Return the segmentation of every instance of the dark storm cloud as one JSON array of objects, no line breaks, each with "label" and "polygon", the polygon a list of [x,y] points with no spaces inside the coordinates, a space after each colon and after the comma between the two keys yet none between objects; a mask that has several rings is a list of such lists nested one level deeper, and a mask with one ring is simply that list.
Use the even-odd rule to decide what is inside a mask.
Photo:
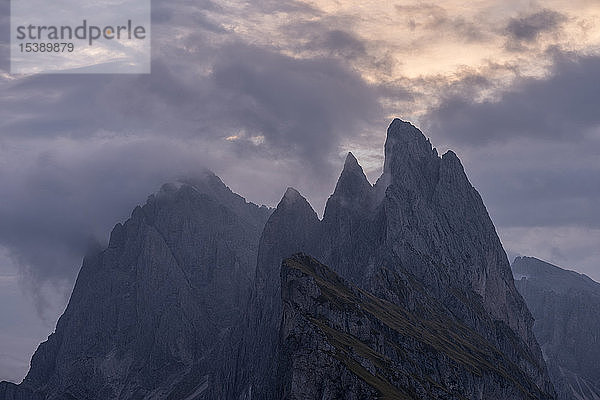
[{"label": "dark storm cloud", "polygon": [[315,48],[328,51],[332,55],[339,55],[350,58],[354,58],[366,55],[366,47],[364,42],[360,40],[352,33],[338,29],[328,30],[312,39],[308,45],[309,48]]},{"label": "dark storm cloud", "polygon": [[179,149],[166,141],[128,140],[107,137],[79,142],[65,140],[55,143],[28,144],[33,148],[15,154],[14,158],[7,154],[3,154],[3,165],[0,174],[3,190],[3,200],[0,204],[0,243],[9,249],[11,254],[34,280],[63,279],[72,279],[78,267],[82,256],[96,235],[104,240],[109,229],[134,206],[145,199],[144,193],[150,193],[156,189],[162,180],[174,179],[173,172],[183,172],[188,167],[196,166],[200,170],[200,161],[194,163],[190,154],[179,154]]},{"label": "dark storm cloud", "polygon": [[[377,88],[369,85],[340,59],[324,56],[300,59],[281,54],[278,49],[247,44],[237,39],[214,47],[208,35],[215,34],[227,37],[227,33],[202,24],[175,43],[171,37],[182,17],[193,21],[219,10],[207,2],[207,9],[183,14],[166,4],[154,8],[153,39],[156,43],[151,75],[38,75],[0,82],[0,184],[3,196],[0,206],[0,243],[21,267],[31,286],[35,289],[46,282],[72,280],[90,243],[106,240],[110,229],[164,182],[195,173],[205,167],[215,170],[236,190],[255,199],[264,199],[271,204],[276,203],[287,185],[298,186],[320,206],[341,166],[329,163],[343,141],[356,136],[381,116]],[[265,2],[262,7],[311,12],[297,4],[287,5]],[[343,42],[356,46],[348,35],[333,33],[328,42],[330,46]]]},{"label": "dark storm cloud", "polygon": [[485,31],[485,27],[473,21],[468,20],[462,17],[451,16],[449,12],[444,8],[434,3],[423,3],[416,5],[396,5],[395,8],[399,15],[404,18],[404,22],[409,26],[411,30],[421,29],[430,34],[448,33],[456,36],[468,42],[474,42],[483,41],[489,38],[489,34]]},{"label": "dark storm cloud", "polygon": [[476,102],[470,97],[466,97],[459,92],[446,96],[439,106],[429,112],[424,119],[431,130],[448,135],[448,139],[455,143],[467,143],[471,145],[482,145],[494,142],[503,142],[513,138],[525,137],[549,140],[581,140],[589,130],[600,126],[600,115],[596,106],[600,101],[600,57],[592,56],[578,56],[556,53],[552,70],[548,79],[525,78],[517,80],[510,90],[503,93],[499,101]]},{"label": "dark storm cloud", "polygon": [[[378,116],[378,103],[376,90],[363,82],[359,75],[344,67],[341,62],[329,59],[299,60],[257,48],[233,46],[224,50],[214,68],[214,80],[221,105],[220,110],[227,110],[220,116],[223,124],[231,129],[245,129],[250,136],[262,135],[268,145],[283,153],[283,157],[298,156],[321,168],[327,156],[341,140],[357,134]],[[360,112],[361,118],[352,117],[352,112]]]},{"label": "dark storm cloud", "polygon": [[503,93],[497,101],[476,102],[469,94],[453,91],[423,118],[425,128],[437,141],[460,150],[475,185],[480,190],[498,227],[573,226],[600,228],[600,214],[596,205],[600,203],[600,131],[600,114],[596,111],[600,100],[600,56],[577,57],[567,54],[555,53],[554,67],[546,79],[518,79],[510,90]]},{"label": "dark storm cloud", "polygon": [[506,27],[507,34],[513,39],[521,41],[535,41],[541,33],[556,31],[568,18],[564,15],[551,9],[544,9],[534,13],[516,18],[511,18]]},{"label": "dark storm cloud", "polygon": [[390,75],[393,65],[389,49],[382,45],[377,39],[360,37],[351,27],[354,23],[358,23],[360,17],[355,15],[332,16],[328,15],[320,17],[309,16],[303,19],[295,20],[284,25],[281,30],[289,47],[293,52],[314,57],[321,57],[337,59],[347,65],[351,65],[358,69],[376,71]]},{"label": "dark storm cloud", "polygon": [[[1,84],[0,107],[6,117],[0,123],[3,137],[85,136],[98,130],[138,132],[161,135],[168,131],[180,136],[193,135],[220,137],[235,129],[245,129],[248,120],[254,133],[265,136],[264,150],[281,150],[281,146],[305,149],[311,147],[304,136],[318,135],[317,131],[333,124],[344,126],[338,113],[347,111],[346,107],[360,106],[367,115],[377,108],[376,101],[367,106],[368,101],[375,99],[374,91],[367,87],[359,76],[339,61],[324,58],[302,61],[279,55],[278,50],[246,45],[238,40],[235,45],[211,46],[211,33],[229,33],[207,13],[231,13],[212,1],[190,2],[178,1],[179,8],[163,1],[153,5],[153,18],[155,22],[153,75],[139,77],[90,75],[68,76],[34,76]],[[223,115],[224,101],[230,105],[236,97],[249,99],[264,106],[270,102],[294,120],[277,125],[267,119],[277,120],[277,115],[265,117],[253,113],[267,112],[263,109],[247,110],[243,104],[234,104],[246,120],[236,120],[238,114]],[[319,11],[300,2],[260,1],[252,5],[252,12],[283,12],[313,15]],[[245,87],[229,82],[227,74],[246,73]],[[287,85],[288,93],[278,93],[272,89],[271,80]],[[324,46],[351,38],[334,32]],[[176,40],[172,37],[190,22],[194,29]],[[319,111],[314,119],[302,117],[307,106]],[[214,70],[208,77],[193,70],[195,66]],[[328,97],[336,89],[341,89],[340,99],[334,102]],[[298,123],[305,118],[306,132],[301,135]],[[325,146],[315,157],[313,161],[333,148]],[[313,92],[293,93],[296,89],[311,88]],[[362,104],[359,94],[365,87],[367,95]],[[1,6],[6,9],[9,2],[2,0]],[[7,12],[2,14],[2,19],[7,21]],[[330,120],[328,112],[337,113]],[[243,58],[236,56],[238,51],[244,54]],[[321,124],[320,117],[329,119]],[[291,129],[282,129],[285,124]]]},{"label": "dark storm cloud", "polygon": [[158,112],[163,113],[170,120],[179,115],[177,106],[185,102],[192,95],[188,87],[172,76],[163,64],[155,62],[152,66],[157,74],[142,76],[72,75],[38,75],[7,83],[0,97],[0,105],[6,117],[0,124],[4,137],[54,137],[67,135],[83,137],[99,129],[112,130],[123,130],[149,128],[153,123],[151,116]]},{"label": "dark storm cloud", "polygon": [[146,131],[150,135],[164,135],[167,130],[170,135],[221,138],[235,134],[242,129],[254,136],[264,136],[264,147],[276,152],[299,151],[298,156],[309,157],[309,161],[320,164],[324,156],[333,150],[341,138],[356,134],[379,114],[377,88],[367,85],[358,74],[347,67],[339,60],[324,58],[305,60],[282,55],[274,50],[239,43],[225,46],[210,55],[215,59],[209,76],[173,73],[173,65],[157,61],[152,64],[153,74],[138,77],[93,75],[85,76],[35,76],[13,83],[7,83],[0,99],[1,110],[6,116],[0,126],[5,136],[32,137],[85,136],[100,129],[110,131]]}]

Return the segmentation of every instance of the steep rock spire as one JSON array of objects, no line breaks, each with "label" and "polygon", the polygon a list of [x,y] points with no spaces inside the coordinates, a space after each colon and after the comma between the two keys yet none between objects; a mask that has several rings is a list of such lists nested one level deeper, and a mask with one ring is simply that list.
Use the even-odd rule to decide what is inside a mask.
[{"label": "steep rock spire", "polygon": [[273,275],[278,275],[281,259],[297,252],[312,250],[315,233],[318,229],[319,221],[317,214],[308,202],[296,189],[289,187],[286,191],[275,210],[267,222],[261,236],[256,274],[255,290],[262,291],[273,281]]},{"label": "steep rock spire", "polygon": [[367,179],[362,168],[352,153],[350,151],[346,158],[344,166],[337,183],[334,192],[330,197],[327,203],[324,215],[324,220],[327,220],[334,211],[335,208],[343,208],[357,211],[369,207],[372,200],[373,187]]},{"label": "steep rock spire", "polygon": [[[319,245],[321,257],[336,268],[338,272],[349,279],[357,281],[364,278],[366,271],[356,261],[371,251],[364,251],[366,246],[370,246],[375,235],[373,230],[374,224],[370,223],[376,205],[373,186],[368,181],[361,167],[352,153],[348,153],[345,163],[334,192],[328,199],[324,215]],[[358,242],[362,246],[357,246]]]},{"label": "steep rock spire", "polygon": [[377,184],[386,187],[390,184],[396,184],[411,192],[426,193],[428,198],[432,195],[431,189],[437,183],[440,159],[436,150],[420,130],[410,123],[395,118],[387,130],[387,138],[385,144],[385,153],[384,172]]},{"label": "steep rock spire", "polygon": [[[271,399],[276,386],[278,325],[281,317],[280,284],[280,268],[282,260],[297,252],[305,252],[314,253],[317,246],[320,221],[316,213],[306,199],[295,188],[288,188],[265,226],[260,240],[254,287],[246,323],[249,327],[249,334],[242,339],[240,364],[251,365],[256,372],[253,376],[246,374],[242,376],[234,389],[256,397],[251,398]],[[231,394],[226,393],[224,397],[233,398]]]}]

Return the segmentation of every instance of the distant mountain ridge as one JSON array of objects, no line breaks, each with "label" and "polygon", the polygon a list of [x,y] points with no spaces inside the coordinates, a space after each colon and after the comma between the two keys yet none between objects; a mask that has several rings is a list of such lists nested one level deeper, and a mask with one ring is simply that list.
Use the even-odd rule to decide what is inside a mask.
[{"label": "distant mountain ridge", "polygon": [[36,350],[28,376],[21,385],[0,383],[0,395],[8,400],[49,399],[227,399],[235,400],[395,398],[434,399],[554,399],[554,391],[532,329],[533,319],[516,289],[509,262],[479,194],[469,182],[457,155],[450,151],[440,157],[426,137],[410,123],[395,119],[388,128],[383,175],[371,186],[354,155],[349,154],[321,221],[304,196],[289,187],[275,210],[255,206],[229,190],[213,173],[206,173],[200,180],[165,186],[142,207],[136,208],[127,223],[115,226],[107,249],[85,260],[67,309],[53,334]]},{"label": "distant mountain ridge", "polygon": [[534,331],[541,347],[560,400],[600,400],[600,283],[594,281],[585,275],[566,270],[532,257],[516,257],[512,266],[517,288],[527,303],[535,319]]}]

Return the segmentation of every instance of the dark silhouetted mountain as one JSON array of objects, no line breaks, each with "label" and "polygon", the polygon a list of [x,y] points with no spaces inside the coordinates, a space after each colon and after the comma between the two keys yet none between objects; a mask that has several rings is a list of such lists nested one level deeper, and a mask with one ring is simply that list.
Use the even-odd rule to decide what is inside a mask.
[{"label": "dark silhouetted mountain", "polygon": [[600,284],[586,276],[572,271],[565,270],[535,258],[527,257],[517,257],[512,266],[517,288],[523,296],[535,319],[534,330],[545,359],[559,399],[564,400],[600,400]]},{"label": "dark silhouetted mountain", "polygon": [[[320,260],[348,282],[430,322],[451,320],[459,323],[505,357],[517,379],[511,380],[501,389],[495,386],[504,378],[468,379],[474,370],[463,364],[453,364],[447,356],[436,350],[430,360],[439,371],[428,378],[440,385],[445,385],[434,378],[455,367],[463,380],[452,388],[466,398],[475,398],[482,393],[513,393],[513,398],[552,398],[553,391],[540,350],[532,331],[533,319],[515,288],[508,260],[479,194],[470,184],[456,155],[450,151],[440,158],[424,135],[409,123],[395,119],[389,127],[385,150],[384,172],[376,184],[371,186],[354,157],[349,154],[334,192],[327,203],[323,219],[319,221],[307,202],[294,192],[295,202],[288,202],[289,190],[273,214],[261,239],[252,304],[244,327],[247,331],[231,361],[232,366],[212,384],[212,398],[245,399],[280,399],[280,382],[275,377],[287,373],[282,369],[280,348],[282,308],[274,297],[281,293],[281,283],[277,280],[278,264],[293,252],[307,253]],[[289,398],[303,398],[299,393]],[[294,213],[289,210],[290,204],[294,205]],[[280,214],[294,216],[283,219]]]},{"label": "dark silhouetted mountain", "polygon": [[[53,334],[35,353],[30,372],[21,387],[4,384],[3,391],[26,397],[25,390],[41,392],[45,399],[214,399],[237,400],[406,398],[429,399],[553,399],[555,394],[532,329],[533,319],[515,286],[508,260],[480,196],[470,183],[457,156],[449,151],[441,157],[417,128],[396,118],[388,128],[383,175],[372,186],[354,156],[349,153],[334,192],[328,200],[322,221],[301,193],[289,188],[274,211],[248,204],[210,173],[198,181],[166,186],[143,207],[136,209],[129,221],[114,228],[108,249],[85,260],[68,307]],[[315,258],[300,256],[281,262],[299,251]]]},{"label": "dark silhouetted mountain", "polygon": [[43,394],[27,388],[22,385],[17,385],[10,382],[2,381],[0,384],[0,399],[5,400],[43,400],[45,396]]},{"label": "dark silhouetted mountain", "polygon": [[271,210],[249,203],[229,190],[214,174],[206,172],[203,177],[187,183],[167,184],[142,207],[136,207],[127,223],[116,225],[111,234],[109,245],[105,250],[85,259],[66,310],[59,320],[55,332],[35,351],[29,372],[21,386],[45,394],[45,399],[104,399],[181,398],[193,389],[199,390],[207,379],[207,371],[213,368],[211,354],[233,326],[238,324],[251,290],[260,235]]},{"label": "dark silhouetted mountain", "polygon": [[[261,268],[257,268],[254,290],[250,303],[250,308],[244,325],[245,329],[241,329],[242,336],[234,340],[230,347],[239,346],[239,359],[235,356],[229,359],[235,362],[228,376],[242,375],[235,379],[228,378],[212,385],[216,391],[210,398],[235,398],[240,396],[239,388],[243,388],[241,395],[249,399],[259,399],[267,393],[272,392],[277,384],[277,363],[273,361],[277,353],[277,330],[279,325],[281,312],[280,268],[282,259],[292,254],[299,248],[305,251],[314,250],[318,232],[319,219],[307,200],[292,188],[288,188],[278,206],[269,219],[260,240],[258,262]],[[227,391],[223,394],[220,389],[227,386]],[[295,229],[286,229],[292,225]]]}]

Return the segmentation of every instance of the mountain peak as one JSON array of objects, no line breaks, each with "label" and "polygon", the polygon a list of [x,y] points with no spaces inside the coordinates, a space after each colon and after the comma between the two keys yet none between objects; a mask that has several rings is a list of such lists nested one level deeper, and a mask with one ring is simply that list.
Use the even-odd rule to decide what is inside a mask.
[{"label": "mountain peak", "polygon": [[413,139],[416,138],[424,137],[423,133],[416,127],[412,123],[395,118],[391,123],[387,131],[388,138],[391,136],[397,138]]},{"label": "mountain peak", "polygon": [[373,189],[362,168],[353,154],[350,151],[347,155],[344,166],[339,178],[334,191],[327,203],[325,215],[332,213],[332,207],[335,208],[342,206],[346,208],[361,208],[368,205],[371,200],[371,193]]},{"label": "mountain peak", "polygon": [[387,136],[385,144],[385,156],[383,176],[378,187],[393,184],[398,184],[405,188],[419,192],[426,193],[430,196],[438,180],[440,158],[430,142],[420,130],[410,123],[395,118],[387,130]]},{"label": "mountain peak", "polygon": [[316,213],[306,198],[299,193],[299,191],[291,187],[288,187],[282,198],[277,206],[275,213],[280,215],[282,212],[286,214],[294,214],[310,216],[311,220],[314,216],[318,221],[318,217],[316,217]]},{"label": "mountain peak", "polygon": [[212,195],[228,193],[231,191],[213,171],[206,169],[202,169],[191,176],[181,177],[169,182],[164,183],[156,194],[154,195],[160,197],[170,196],[178,193],[182,189],[188,189],[200,193]]},{"label": "mountain peak", "polygon": [[547,366],[559,399],[600,399],[600,348],[597,337],[600,326],[600,284],[585,275],[564,269],[533,257],[516,257],[513,263],[513,272],[516,286],[535,319],[534,332],[544,352]]},{"label": "mountain peak", "polygon": [[294,203],[298,201],[306,200],[299,192],[299,191],[292,187],[288,187],[282,198],[281,202],[285,202],[286,204],[290,204]]},{"label": "mountain peak", "polygon": [[518,280],[525,278],[530,281],[536,281],[536,284],[548,287],[557,292],[567,292],[571,290],[587,291],[595,293],[596,297],[600,295],[600,284],[587,276],[571,270],[567,270],[534,257],[516,257],[512,265],[512,270],[514,278]]},{"label": "mountain peak", "polygon": [[353,170],[356,169],[362,169],[359,164],[352,152],[348,152],[345,161],[344,166],[344,170],[349,169]]},{"label": "mountain peak", "polygon": [[437,151],[433,149],[431,143],[421,131],[410,122],[406,122],[396,118],[392,122],[389,126],[387,132],[387,136],[385,146],[385,153],[386,159],[400,148],[403,149],[407,156],[428,156],[434,153],[437,157]]},{"label": "mountain peak", "polygon": [[352,179],[361,186],[371,186],[366,177],[362,168],[359,164],[357,160],[351,152],[348,152],[340,177],[336,186],[336,191],[340,184],[340,183],[349,179]]},{"label": "mountain peak", "polygon": [[460,162],[459,158],[458,157],[454,151],[450,150],[447,151],[447,152],[442,155],[442,159],[456,160]]}]

